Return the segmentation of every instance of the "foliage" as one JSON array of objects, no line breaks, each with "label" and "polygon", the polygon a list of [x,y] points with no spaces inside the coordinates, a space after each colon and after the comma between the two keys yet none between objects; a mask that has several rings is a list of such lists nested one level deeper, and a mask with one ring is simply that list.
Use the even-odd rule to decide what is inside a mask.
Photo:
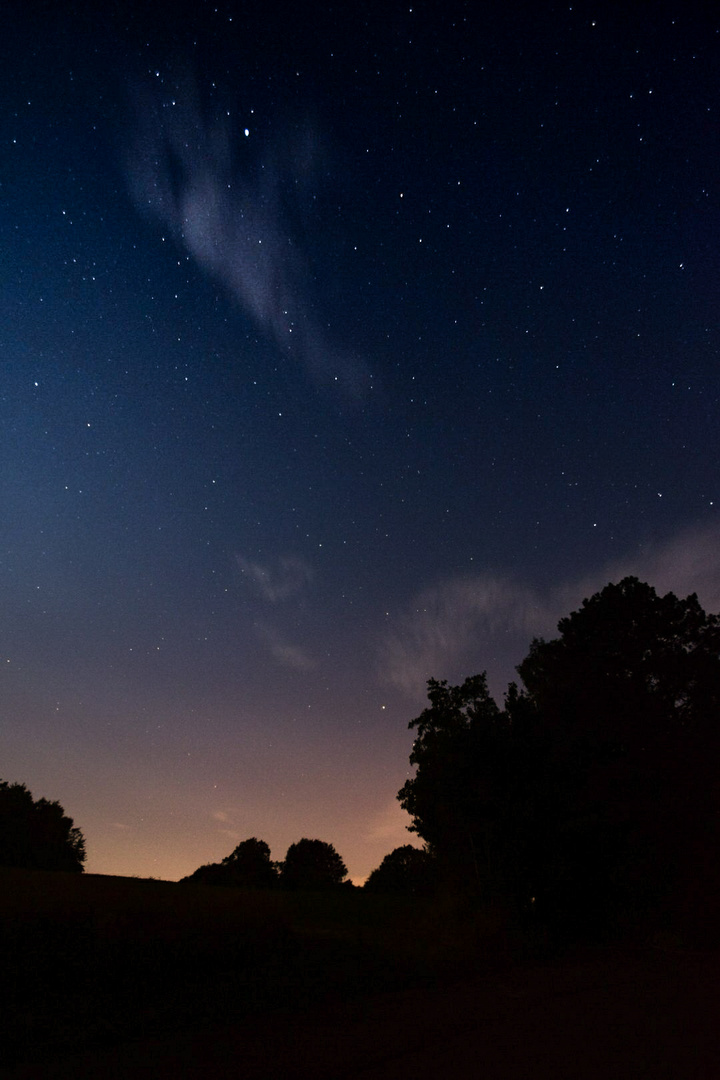
[{"label": "foliage", "polygon": [[186,882],[191,881],[209,884],[239,887],[249,889],[264,889],[276,887],[278,880],[278,871],[276,865],[272,862],[270,849],[266,842],[253,837],[238,844],[231,854],[222,859],[221,863],[209,864],[200,867],[192,874],[182,880]]},{"label": "foliage", "polygon": [[705,727],[720,702],[718,677],[720,648],[720,620],[703,612],[695,594],[681,601],[671,593],[661,598],[651,586],[628,577],[616,585],[611,584],[583,604],[580,610],[559,621],[560,638],[547,643],[536,639],[518,671],[537,709],[551,712],[574,739],[602,728],[604,741],[622,745],[631,737],[643,742],[646,735],[652,738]]},{"label": "foliage", "polygon": [[277,868],[271,860],[271,854],[269,846],[265,842],[255,838],[251,838],[240,843],[231,854],[223,859],[221,864],[227,871],[233,884],[254,888],[270,888],[277,884],[278,878]]},{"label": "foliage", "polygon": [[264,841],[252,838],[239,843],[234,851],[220,862],[203,865],[181,881],[206,884],[239,887],[247,889],[271,889],[281,884],[287,889],[322,890],[341,885],[350,886],[350,882],[345,880],[347,873],[345,865],[332,845],[323,841],[303,839],[291,845],[283,863],[276,863],[271,860],[270,848]]},{"label": "foliage", "polygon": [[323,890],[336,887],[342,884],[347,875],[347,868],[332,844],[318,840],[302,839],[289,847],[281,871],[281,879],[284,886],[289,889],[316,890]]},{"label": "foliage", "polygon": [[720,680],[720,619],[703,611],[696,597],[659,596],[650,586],[628,577],[584,601],[580,610],[559,621],[557,640],[535,640],[519,669],[525,690],[510,686],[502,712],[489,696],[484,676],[475,676],[456,688],[432,679],[429,684],[430,706],[410,725],[418,730],[410,760],[418,769],[397,796],[413,818],[413,829],[433,848],[446,875],[473,884],[486,898],[502,896],[519,911],[525,908],[569,933],[610,933],[650,918],[665,919],[683,896],[717,893],[717,885],[703,869],[717,864],[720,787],[718,783]]},{"label": "foliage", "polygon": [[720,744],[720,620],[704,612],[694,594],[681,601],[671,592],[661,598],[650,586],[630,577],[603,589],[557,625],[561,636],[552,642],[534,641],[529,654],[518,670],[527,689],[536,732],[542,741],[543,782],[534,784],[534,814],[538,839],[534,890],[558,920],[577,921],[579,911],[585,910],[591,922],[618,921],[676,904],[681,891],[701,872],[697,852],[711,844],[720,803],[716,774]]},{"label": "foliage", "polygon": [[42,798],[35,800],[24,784],[0,781],[0,866],[82,872],[86,856],[84,839],[80,829],[75,827],[72,819],[66,815],[60,803]]},{"label": "foliage", "polygon": [[388,893],[396,893],[410,895],[427,895],[432,891],[435,880],[435,862],[429,851],[408,844],[396,848],[385,857],[381,863],[369,876],[363,887],[369,892]]},{"label": "foliage", "polygon": [[417,832],[436,854],[445,875],[469,875],[486,890],[494,884],[500,872],[501,846],[497,835],[499,814],[506,791],[511,746],[508,719],[498,708],[488,691],[485,673],[467,679],[460,687],[448,686],[446,681],[430,680],[428,695],[431,705],[409,726],[418,730],[409,761],[418,767],[415,777],[407,781],[397,797],[414,820],[410,830]]}]

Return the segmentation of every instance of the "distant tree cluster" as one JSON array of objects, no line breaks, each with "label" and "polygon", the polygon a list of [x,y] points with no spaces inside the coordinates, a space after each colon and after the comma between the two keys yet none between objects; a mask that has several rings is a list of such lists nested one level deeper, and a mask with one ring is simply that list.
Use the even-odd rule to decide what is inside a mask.
[{"label": "distant tree cluster", "polygon": [[20,868],[82,872],[86,856],[84,839],[80,829],[75,827],[72,819],[66,815],[60,803],[42,798],[35,800],[25,784],[0,781],[0,866]]},{"label": "distant tree cluster", "polygon": [[613,933],[624,927],[665,919],[685,906],[697,914],[704,903],[720,916],[720,618],[705,613],[695,597],[662,596],[633,577],[604,588],[558,624],[559,637],[550,641],[536,639],[518,670],[524,687],[509,686],[503,710],[491,699],[484,674],[471,677],[460,686],[429,680],[429,706],[410,725],[417,733],[410,760],[417,768],[397,796],[414,821],[411,827],[434,852],[443,877],[528,911],[567,933]]},{"label": "distant tree cluster", "polygon": [[321,891],[335,888],[345,883],[347,872],[346,866],[333,845],[320,840],[302,839],[289,847],[284,861],[279,863],[271,861],[270,847],[262,840],[252,838],[239,843],[231,854],[218,863],[203,865],[182,881],[254,889],[281,887],[296,890]]}]

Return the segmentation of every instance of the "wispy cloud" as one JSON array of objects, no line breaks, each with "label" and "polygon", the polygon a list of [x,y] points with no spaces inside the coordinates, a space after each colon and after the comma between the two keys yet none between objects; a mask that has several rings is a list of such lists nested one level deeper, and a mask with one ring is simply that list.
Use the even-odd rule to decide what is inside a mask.
[{"label": "wispy cloud", "polygon": [[518,649],[513,664],[522,659],[533,636],[554,636],[558,620],[607,583],[632,575],[649,582],[660,594],[671,590],[681,597],[696,592],[705,610],[720,611],[720,526],[689,528],[663,544],[649,546],[628,558],[609,563],[579,579],[562,582],[548,593],[498,575],[489,574],[445,580],[419,593],[380,641],[378,666],[381,681],[389,683],[417,701],[424,697],[427,678],[452,676],[464,664],[467,675],[487,667],[492,675],[493,661],[500,655],[503,675],[511,674],[510,653]]},{"label": "wispy cloud", "polygon": [[240,839],[241,834],[237,831],[232,829],[226,828],[218,828],[218,833],[229,838],[233,843],[237,843]]},{"label": "wispy cloud", "polygon": [[271,653],[278,662],[284,666],[295,670],[302,671],[311,670],[316,666],[315,662],[308,651],[299,646],[293,645],[288,643],[284,644],[277,642],[271,645]]},{"label": "wispy cloud", "polygon": [[428,677],[441,677],[465,661],[478,663],[477,657],[495,652],[494,642],[509,636],[530,638],[548,632],[553,626],[552,614],[533,590],[503,577],[488,574],[480,576],[457,578],[441,582],[421,592],[395,622],[393,629],[384,635],[380,647],[380,679],[395,686],[412,698],[422,698]]},{"label": "wispy cloud", "polygon": [[[269,563],[260,563],[237,553],[236,559],[244,584],[251,594],[270,605],[277,605],[301,594],[313,578],[313,569],[302,557],[291,555],[282,556]],[[308,671],[316,667],[316,661],[306,648],[291,641],[272,623],[259,618],[254,624],[255,635],[266,644],[272,657],[282,666],[297,671]]]},{"label": "wispy cloud", "polygon": [[311,312],[310,279],[299,244],[287,225],[289,193],[303,188],[316,173],[314,162],[320,141],[310,128],[294,146],[278,145],[264,162],[253,160],[251,149],[255,135],[252,130],[235,128],[225,112],[209,119],[194,79],[187,78],[169,94],[149,84],[134,89],[137,120],[135,135],[126,165],[130,192],[139,210],[159,222],[207,274],[219,282],[285,355],[298,361],[316,382],[343,386],[352,396],[362,395],[369,385],[369,371],[364,359],[336,348]]},{"label": "wispy cloud", "polygon": [[661,593],[671,591],[683,597],[691,593],[697,593],[700,602],[707,611],[720,612],[720,526],[698,526],[684,530],[663,544],[648,545],[636,556],[605,568],[604,573],[608,580],[618,580],[629,573],[649,582]]},{"label": "wispy cloud", "polygon": [[237,816],[236,811],[226,810],[221,809],[211,813],[211,818],[216,824],[216,832],[220,835],[228,838],[236,844],[240,839],[240,835],[235,820]]},{"label": "wispy cloud", "polygon": [[270,653],[277,662],[287,668],[297,671],[308,671],[316,668],[316,662],[307,649],[287,641],[274,627],[262,622],[255,625],[255,630],[259,637],[267,643]]},{"label": "wispy cloud", "polygon": [[291,555],[279,557],[273,565],[259,563],[237,553],[236,560],[245,582],[252,591],[263,599],[273,604],[287,599],[299,593],[313,579],[313,571],[309,564],[300,557]]}]

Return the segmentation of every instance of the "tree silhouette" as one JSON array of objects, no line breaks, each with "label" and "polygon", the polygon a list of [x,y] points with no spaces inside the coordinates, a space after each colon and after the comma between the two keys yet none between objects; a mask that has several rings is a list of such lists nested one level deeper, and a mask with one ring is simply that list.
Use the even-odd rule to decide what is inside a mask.
[{"label": "tree silhouette", "polygon": [[223,859],[221,865],[228,872],[230,883],[247,888],[272,888],[278,883],[278,873],[275,865],[271,860],[270,847],[263,841],[253,837],[238,844],[231,854]]},{"label": "tree silhouette", "polygon": [[418,834],[436,853],[443,873],[449,877],[470,877],[485,891],[497,888],[503,855],[502,837],[498,835],[503,801],[507,798],[508,768],[512,749],[508,721],[489,694],[485,673],[466,679],[461,686],[449,686],[446,681],[430,680],[427,687],[430,706],[408,726],[418,729],[409,761],[418,767],[415,776],[407,781],[397,796],[414,821],[410,829]]},{"label": "tree silhouette", "polygon": [[432,891],[435,878],[435,863],[429,851],[408,844],[396,848],[385,857],[376,869],[372,871],[363,887],[369,892],[396,893],[410,895],[426,895]]},{"label": "tree silhouette", "polygon": [[346,866],[333,846],[320,840],[302,839],[289,847],[281,871],[281,879],[284,886],[290,889],[301,889],[310,891],[330,889],[341,885],[347,874]]},{"label": "tree silhouette", "polygon": [[557,625],[561,637],[549,642],[536,639],[518,671],[527,690],[526,717],[532,725],[545,777],[540,784],[536,775],[533,811],[537,835],[534,891],[558,919],[571,924],[583,910],[587,921],[597,924],[677,903],[678,891],[699,885],[704,863],[714,865],[720,797],[716,776],[720,746],[720,620],[704,612],[694,594],[681,601],[672,593],[662,596],[634,577],[605,587]]},{"label": "tree silhouette", "polygon": [[231,854],[222,859],[221,863],[207,864],[200,867],[190,875],[182,879],[183,883],[191,881],[206,884],[229,886],[251,889],[274,888],[278,883],[278,871],[276,865],[272,862],[270,849],[266,842],[253,837],[238,844]]},{"label": "tree silhouette", "polygon": [[0,781],[0,865],[36,869],[82,872],[86,856],[84,839],[80,830],[66,814],[59,802],[41,798],[36,801],[24,784]]},{"label": "tree silhouette", "polygon": [[502,712],[489,696],[484,676],[477,676],[456,687],[430,680],[430,706],[410,725],[418,730],[410,760],[418,769],[397,796],[413,818],[412,828],[437,851],[439,865],[450,877],[472,883],[484,894],[499,893],[518,908],[528,905],[568,933],[611,932],[634,922],[667,917],[682,896],[718,896],[717,859],[720,836],[720,785],[717,778],[720,753],[720,619],[703,611],[695,597],[662,596],[633,577],[604,588],[558,624],[559,637],[551,641],[535,640],[518,670],[525,689],[510,686]]}]

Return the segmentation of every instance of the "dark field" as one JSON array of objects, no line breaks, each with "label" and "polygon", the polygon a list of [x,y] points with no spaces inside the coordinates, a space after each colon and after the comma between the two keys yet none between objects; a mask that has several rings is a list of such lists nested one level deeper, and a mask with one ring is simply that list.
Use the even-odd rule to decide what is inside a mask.
[{"label": "dark field", "polygon": [[[332,1000],[430,982],[447,970],[465,971],[468,963],[468,921],[458,937],[458,913],[443,907],[343,890],[317,894],[241,890],[199,885],[86,875],[1,870],[0,900],[2,964],[11,999],[2,1046],[3,1064],[67,1054],[91,1046],[112,1046],[129,1039],[229,1022],[277,1007],[299,1009]],[[472,919],[472,932],[497,949],[501,935],[488,915]]]},{"label": "dark field", "polygon": [[684,949],[672,941],[660,947],[596,948],[553,956],[513,933],[498,913],[477,913],[449,900],[421,903],[348,891],[311,895],[237,890],[120,878],[4,871],[0,873],[2,968],[8,1002],[2,1012],[2,1075],[18,1077],[246,1077],[465,1077],[720,1077],[720,964],[716,953]]}]

